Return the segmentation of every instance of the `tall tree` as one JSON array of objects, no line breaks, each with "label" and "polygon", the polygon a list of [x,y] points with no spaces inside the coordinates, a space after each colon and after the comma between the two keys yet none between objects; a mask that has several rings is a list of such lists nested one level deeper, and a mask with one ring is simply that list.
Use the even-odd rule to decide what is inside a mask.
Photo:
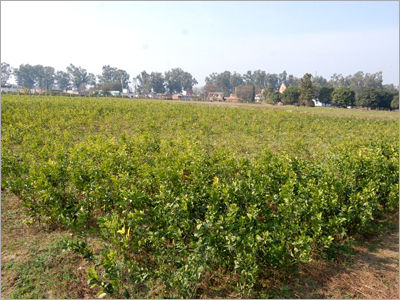
[{"label": "tall tree", "polygon": [[69,64],[71,65],[67,67],[67,71],[70,76],[72,83],[73,87],[75,87],[79,92],[83,92],[86,88],[86,86],[89,82],[90,80],[94,80],[93,79],[91,74],[90,76],[86,69],[80,67],[77,67],[72,64]]},{"label": "tall tree", "polygon": [[306,73],[301,80],[300,88],[300,92],[299,103],[302,105],[308,106],[312,106],[313,104],[312,99],[314,98],[315,92],[313,85],[311,80],[312,76],[310,73]]},{"label": "tall tree", "polygon": [[179,68],[174,68],[169,71],[165,72],[165,77],[166,87],[169,93],[173,94],[174,93],[179,93],[183,91],[184,90],[192,90],[194,85],[198,83],[197,82],[196,80],[190,73],[186,72]]},{"label": "tall tree", "polygon": [[389,92],[382,89],[372,88],[368,87],[358,94],[356,98],[356,103],[354,103],[358,106],[367,107],[374,109],[379,108],[390,108],[390,105],[393,99],[394,94]]},{"label": "tall tree", "polygon": [[351,88],[343,86],[335,89],[332,94],[332,104],[333,104],[340,107],[354,106],[355,97],[355,93]]},{"label": "tall tree", "polygon": [[282,95],[282,103],[286,105],[298,105],[299,103],[299,99],[301,91],[300,92],[300,87],[296,86],[289,86]]},{"label": "tall tree", "polygon": [[252,71],[248,70],[250,71],[248,71],[242,76],[245,84],[248,85],[254,85],[254,79]]},{"label": "tall tree", "polygon": [[317,75],[318,76],[313,76],[312,79],[312,83],[321,86],[319,87],[323,87],[327,85],[328,83],[327,79],[324,78],[324,77]]},{"label": "tall tree", "polygon": [[299,86],[301,80],[293,75],[289,75],[286,81],[286,85],[287,87],[292,86]]},{"label": "tall tree", "polygon": [[244,84],[244,81],[242,77],[239,73],[235,72],[232,72],[230,78],[230,84],[231,90],[228,92],[233,93],[235,87],[239,86]]},{"label": "tall tree", "polygon": [[322,86],[319,90],[318,94],[318,98],[320,102],[324,103],[329,104],[332,102],[332,94],[334,90],[334,88],[330,86]]},{"label": "tall tree", "polygon": [[252,75],[255,87],[259,90],[263,89],[267,87],[267,81],[266,72],[261,70],[257,70],[253,72],[253,75]]},{"label": "tall tree", "polygon": [[10,76],[12,73],[12,69],[8,63],[2,62],[1,63],[1,86],[4,86],[7,82],[8,81]]},{"label": "tall tree", "polygon": [[58,89],[62,90],[63,91],[68,90],[71,86],[71,80],[69,74],[66,72],[61,71],[57,71],[57,72],[55,75],[55,79]]},{"label": "tall tree", "polygon": [[334,86],[332,87],[336,88],[344,86],[348,86],[349,85],[347,81],[343,76],[342,74],[338,74],[334,73],[329,81],[329,85]]},{"label": "tall tree", "polygon": [[43,75],[42,86],[41,88],[48,90],[53,89],[55,80],[55,70],[53,67],[47,66],[43,68]]},{"label": "tall tree", "polygon": [[278,89],[280,85],[278,75],[276,74],[272,74],[268,73],[267,75],[266,73],[266,82],[267,86],[271,86],[275,88],[276,89]]},{"label": "tall tree", "polygon": [[278,84],[279,86],[283,83],[287,84],[286,83],[287,77],[287,73],[284,69],[284,71],[278,75]]},{"label": "tall tree", "polygon": [[[229,71],[225,71],[221,73],[213,73],[206,77],[205,82],[206,80],[206,90],[221,92],[225,92],[224,93],[225,96],[229,96],[230,93],[233,93],[233,88],[231,80],[231,72]],[[213,87],[215,87],[215,90],[213,90]]]},{"label": "tall tree", "polygon": [[145,96],[149,95],[152,91],[151,76],[145,71],[143,71],[136,77],[137,81],[137,93],[140,95]]},{"label": "tall tree", "polygon": [[31,89],[35,87],[36,77],[35,70],[32,65],[26,64],[21,64],[19,67],[14,70],[14,74],[16,78],[17,84],[25,88]]},{"label": "tall tree", "polygon": [[110,65],[106,65],[102,67],[102,75],[99,76],[99,82],[100,84],[109,83],[120,83],[121,87],[121,89],[126,88],[128,88],[130,75],[124,70],[109,66]]},{"label": "tall tree", "polygon": [[163,74],[158,72],[152,72],[150,75],[150,80],[152,91],[155,93],[165,93],[164,78]]}]

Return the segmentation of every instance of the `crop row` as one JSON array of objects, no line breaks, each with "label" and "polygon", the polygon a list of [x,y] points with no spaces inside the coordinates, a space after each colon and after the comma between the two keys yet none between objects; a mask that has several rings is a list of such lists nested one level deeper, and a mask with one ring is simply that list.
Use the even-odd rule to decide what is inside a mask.
[{"label": "crop row", "polygon": [[[230,123],[216,125],[211,118],[215,112],[204,108],[187,107],[186,115],[176,119],[176,128],[196,126],[194,121],[184,123],[185,118],[203,119],[227,141],[221,146],[205,143],[195,135],[191,137],[178,130],[173,134],[161,131],[161,127],[142,127],[138,119],[131,125],[137,129],[130,133],[107,132],[106,126],[126,127],[117,103],[93,102],[106,111],[115,111],[102,129],[88,128],[89,134],[79,134],[81,129],[90,125],[83,116],[87,111],[73,113],[74,102],[69,104],[62,99],[49,107],[40,107],[44,102],[27,99],[35,114],[26,109],[25,103],[7,102],[3,104],[2,151],[2,188],[10,190],[19,197],[27,215],[26,222],[71,230],[78,239],[70,242],[73,248],[94,262],[94,267],[88,270],[89,282],[107,295],[119,297],[144,297],[157,286],[163,287],[157,296],[172,297],[197,297],[201,286],[209,275],[222,270],[234,276],[238,291],[243,296],[249,296],[260,287],[260,279],[269,275],[272,270],[286,270],[301,262],[308,262],[334,245],[355,234],[369,232],[375,220],[398,209],[399,183],[399,162],[398,145],[391,136],[375,136],[373,132],[343,130],[349,120],[344,117],[340,128],[336,119],[301,116],[292,118],[291,113],[269,114],[270,128],[281,126],[281,135],[307,131],[307,119],[314,124],[332,124],[332,131],[341,133],[330,137],[331,147],[322,149],[318,155],[306,146],[319,139],[295,142],[293,151],[263,149],[250,156],[225,146],[236,142],[234,118],[229,113],[224,116]],[[237,120],[247,124],[251,134],[262,128],[250,124],[259,118],[258,112],[237,110]],[[363,120],[354,122],[353,127],[377,126],[377,132],[390,128],[393,124]],[[151,121],[146,112],[153,104],[128,107],[127,114],[137,108],[143,119]],[[167,106],[152,115],[162,118],[166,111],[179,114],[178,106]],[[101,250],[87,242],[93,236],[101,241]],[[247,137],[248,146],[257,145],[258,138]],[[297,155],[302,149],[311,155]],[[41,115],[41,108],[49,110]],[[366,136],[357,140],[361,132]]]}]

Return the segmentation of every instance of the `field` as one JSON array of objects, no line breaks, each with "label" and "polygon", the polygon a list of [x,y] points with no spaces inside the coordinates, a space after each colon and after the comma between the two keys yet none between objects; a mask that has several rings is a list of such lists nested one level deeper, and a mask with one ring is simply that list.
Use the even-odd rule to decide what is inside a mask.
[{"label": "field", "polygon": [[[398,211],[399,127],[398,112],[380,112],[323,108],[276,107],[259,105],[217,105],[137,100],[25,96],[5,96],[1,98],[2,134],[2,193],[10,206],[10,197],[17,199],[26,229],[44,231],[55,237],[57,246],[70,254],[69,259],[84,258],[83,271],[88,275],[75,277],[76,282],[89,280],[89,285],[99,297],[135,298],[152,297],[274,297],[272,279],[278,274],[289,279],[302,266],[333,259],[355,237],[369,237],[379,232],[384,220]],[[223,287],[218,295],[209,292],[214,284]],[[45,251],[52,253],[56,244],[49,244]],[[13,296],[27,297],[22,293]]]}]

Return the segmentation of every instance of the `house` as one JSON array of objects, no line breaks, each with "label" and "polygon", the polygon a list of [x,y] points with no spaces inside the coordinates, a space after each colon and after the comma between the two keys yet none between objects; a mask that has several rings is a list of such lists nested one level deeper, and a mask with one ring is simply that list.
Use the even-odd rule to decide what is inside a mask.
[{"label": "house", "polygon": [[320,99],[312,99],[313,102],[315,107],[327,107],[331,106],[331,104],[323,103],[318,100]]},{"label": "house", "polygon": [[230,96],[225,98],[226,101],[231,102],[238,102],[238,99],[236,95],[234,94],[230,94]]},{"label": "house", "polygon": [[178,94],[173,94],[172,97],[173,100],[188,100],[192,98],[191,95],[187,95],[186,93],[180,93]]},{"label": "house", "polygon": [[284,93],[287,87],[286,87],[285,83],[282,83],[279,89],[279,93],[282,94]]},{"label": "house", "polygon": [[263,94],[261,93],[259,93],[255,95],[255,102],[260,103],[261,102],[263,98]]},{"label": "house", "polygon": [[30,89],[30,93],[33,94],[44,94],[48,91],[47,90],[38,88],[39,89]]},{"label": "house", "polygon": [[183,96],[193,96],[193,91],[191,90],[184,90],[182,93]]},{"label": "house", "polygon": [[120,91],[109,91],[108,93],[112,96],[120,96],[121,92],[120,94]]},{"label": "house", "polygon": [[130,91],[129,89],[123,89],[121,95],[123,97],[134,98],[135,95],[131,92]]},{"label": "house", "polygon": [[79,91],[75,90],[66,90],[66,94],[67,93],[71,95],[79,95]]},{"label": "house", "polygon": [[224,101],[224,93],[222,92],[209,92],[208,95],[207,100],[212,101]]},{"label": "house", "polygon": [[10,84],[6,84],[1,86],[1,93],[16,93],[20,91],[20,89],[15,85]]}]

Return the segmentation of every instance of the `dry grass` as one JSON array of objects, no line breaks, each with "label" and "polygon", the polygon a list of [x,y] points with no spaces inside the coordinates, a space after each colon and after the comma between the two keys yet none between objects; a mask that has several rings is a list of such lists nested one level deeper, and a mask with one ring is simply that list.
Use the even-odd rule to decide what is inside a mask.
[{"label": "dry grass", "polygon": [[86,269],[89,265],[81,256],[70,252],[64,252],[57,242],[70,236],[69,232],[56,230],[52,231],[46,231],[36,226],[27,226],[23,224],[24,217],[17,198],[7,193],[2,190],[1,209],[1,241],[2,245],[1,252],[1,290],[2,298],[95,298],[97,291],[90,288],[87,283]]}]

